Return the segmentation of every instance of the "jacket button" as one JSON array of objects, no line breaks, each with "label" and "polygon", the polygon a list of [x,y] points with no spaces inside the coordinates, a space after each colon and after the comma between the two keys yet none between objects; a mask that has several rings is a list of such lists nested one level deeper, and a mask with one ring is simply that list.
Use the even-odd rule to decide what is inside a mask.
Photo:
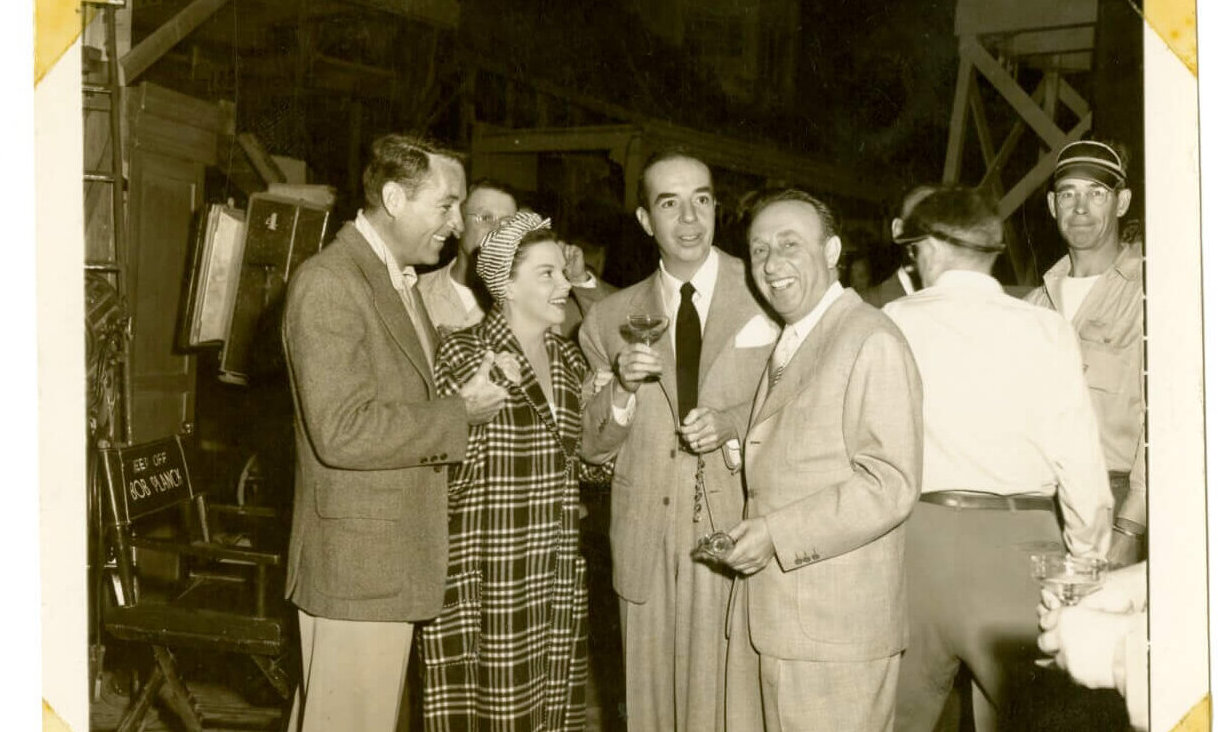
[{"label": "jacket button", "polygon": [[445,453],[441,453],[439,457],[439,459],[443,460],[447,459],[447,454]]},{"label": "jacket button", "polygon": [[756,498],[757,494],[756,490],[754,489],[749,489],[747,492],[747,497],[751,499]]},{"label": "jacket button", "polygon": [[670,504],[670,498],[668,497],[663,497],[662,500],[662,504],[666,506]]},{"label": "jacket button", "polygon": [[430,462],[430,458],[426,456],[424,456],[420,458],[420,463],[422,464],[426,464]]},{"label": "jacket button", "polygon": [[440,473],[444,470],[443,469],[442,467],[437,465],[433,467],[433,471],[436,473]]},{"label": "jacket button", "polygon": [[676,459],[675,458],[677,455],[677,450],[675,449],[671,449],[670,452],[670,458]]}]

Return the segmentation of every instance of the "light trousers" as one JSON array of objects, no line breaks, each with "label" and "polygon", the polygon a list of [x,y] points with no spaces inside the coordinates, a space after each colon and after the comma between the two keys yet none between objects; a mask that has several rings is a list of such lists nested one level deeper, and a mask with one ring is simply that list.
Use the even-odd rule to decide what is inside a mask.
[{"label": "light trousers", "polygon": [[287,729],[291,732],[394,732],[403,690],[414,625],[407,622],[376,622],[341,620],[313,616],[299,610],[301,643],[302,679],[295,696]]},{"label": "light trousers", "polygon": [[900,654],[873,660],[845,662],[783,659],[758,654],[749,638],[747,611],[747,593],[745,589],[733,601],[728,657],[726,700],[727,732],[889,732],[893,727]]}]

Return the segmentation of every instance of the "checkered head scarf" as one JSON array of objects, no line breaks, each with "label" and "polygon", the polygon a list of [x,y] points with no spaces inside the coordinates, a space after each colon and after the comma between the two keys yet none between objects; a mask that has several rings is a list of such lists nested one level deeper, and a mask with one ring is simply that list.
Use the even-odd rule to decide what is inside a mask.
[{"label": "checkered head scarf", "polygon": [[551,222],[549,218],[544,218],[532,211],[522,210],[504,219],[499,225],[484,236],[477,257],[475,268],[476,272],[496,301],[500,303],[504,300],[512,263],[522,238],[530,232],[549,227]]}]

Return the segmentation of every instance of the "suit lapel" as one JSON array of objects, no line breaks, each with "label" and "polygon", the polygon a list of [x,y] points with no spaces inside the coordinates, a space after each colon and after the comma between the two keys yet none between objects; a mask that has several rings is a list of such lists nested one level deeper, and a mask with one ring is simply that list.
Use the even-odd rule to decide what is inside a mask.
[{"label": "suit lapel", "polygon": [[[755,407],[750,426],[758,424],[771,416],[803,391],[804,385],[814,377],[826,347],[832,340],[832,335],[843,318],[860,300],[853,291],[846,291],[832,304],[793,355],[784,370],[781,380],[767,393],[759,392],[760,409]],[[767,386],[761,386],[760,390],[766,390]]]},{"label": "suit lapel", "polygon": [[[391,284],[385,263],[377,258],[370,245],[353,224],[347,223],[339,233],[339,239],[346,244],[353,259],[368,282],[372,291],[374,308],[392,338],[427,383],[429,391],[434,390],[432,371],[414,326],[398,293]],[[424,320],[424,327],[432,327],[420,302],[420,313]]]},{"label": "suit lapel", "polygon": [[720,263],[715,286],[703,333],[699,370],[699,388],[700,392],[715,360],[730,343],[732,338],[744,325],[753,314],[745,298],[751,297],[746,287],[736,287],[733,280],[739,274],[724,254],[720,253]]}]

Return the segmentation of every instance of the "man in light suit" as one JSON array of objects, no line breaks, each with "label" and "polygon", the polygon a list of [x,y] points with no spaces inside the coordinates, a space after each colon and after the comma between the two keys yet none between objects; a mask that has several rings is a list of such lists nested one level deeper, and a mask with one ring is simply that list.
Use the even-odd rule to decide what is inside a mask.
[{"label": "man in light suit", "polygon": [[730,625],[727,715],[732,730],[823,730],[837,732],[884,730],[892,727],[900,653],[907,641],[904,570],[905,522],[919,496],[922,450],[921,381],[908,345],[892,322],[836,281],[835,265],[842,249],[833,215],[824,203],[801,191],[787,190],[763,196],[755,205],[748,236],[752,273],[758,289],[786,324],[758,390],[744,444],[744,471],[748,497],[745,520],[728,532],[736,543],[724,562],[741,575],[734,591]]},{"label": "man in light suit", "polygon": [[[475,274],[474,263],[483,238],[505,218],[518,211],[514,190],[508,184],[484,177],[472,183],[461,209],[465,227],[459,238],[457,252],[453,260],[444,267],[419,276],[418,288],[431,318],[442,337],[450,332],[472,326],[481,321],[490,305],[489,295]],[[584,314],[591,306],[616,289],[595,276],[586,265],[582,249],[565,241],[562,245],[566,262],[564,274],[572,286],[560,331],[565,337],[574,338]]]},{"label": "man in light suit", "polygon": [[[712,246],[715,227],[715,202],[710,170],[704,163],[681,151],[664,151],[652,157],[642,171],[637,217],[644,230],[656,239],[660,252],[660,269],[642,282],[607,297],[591,309],[581,331],[581,346],[598,376],[612,378],[587,405],[584,421],[584,453],[594,463],[617,458],[611,493],[610,537],[615,591],[619,594],[625,658],[627,719],[630,730],[709,732],[723,728],[724,624],[730,580],[719,568],[691,561],[699,538],[734,526],[741,518],[743,495],[738,473],[739,438],[744,432],[753,392],[778,330],[748,291],[744,263]],[[669,319],[668,329],[652,344],[626,343],[624,329],[630,314],[650,314]]]},{"label": "man in light suit", "polygon": [[445,465],[464,457],[468,426],[490,420],[507,394],[488,380],[492,357],[456,397],[436,399],[431,362],[435,333],[413,284],[413,265],[434,262],[447,235],[461,230],[459,206],[464,193],[464,173],[456,157],[414,138],[390,134],[377,140],[363,178],[367,207],[339,231],[335,241],[304,264],[294,276],[287,297],[283,333],[296,413],[297,474],[287,573],[287,596],[299,609],[303,677],[292,708],[291,730],[393,731],[415,622],[435,616],[441,607],[447,562],[447,498]]}]

